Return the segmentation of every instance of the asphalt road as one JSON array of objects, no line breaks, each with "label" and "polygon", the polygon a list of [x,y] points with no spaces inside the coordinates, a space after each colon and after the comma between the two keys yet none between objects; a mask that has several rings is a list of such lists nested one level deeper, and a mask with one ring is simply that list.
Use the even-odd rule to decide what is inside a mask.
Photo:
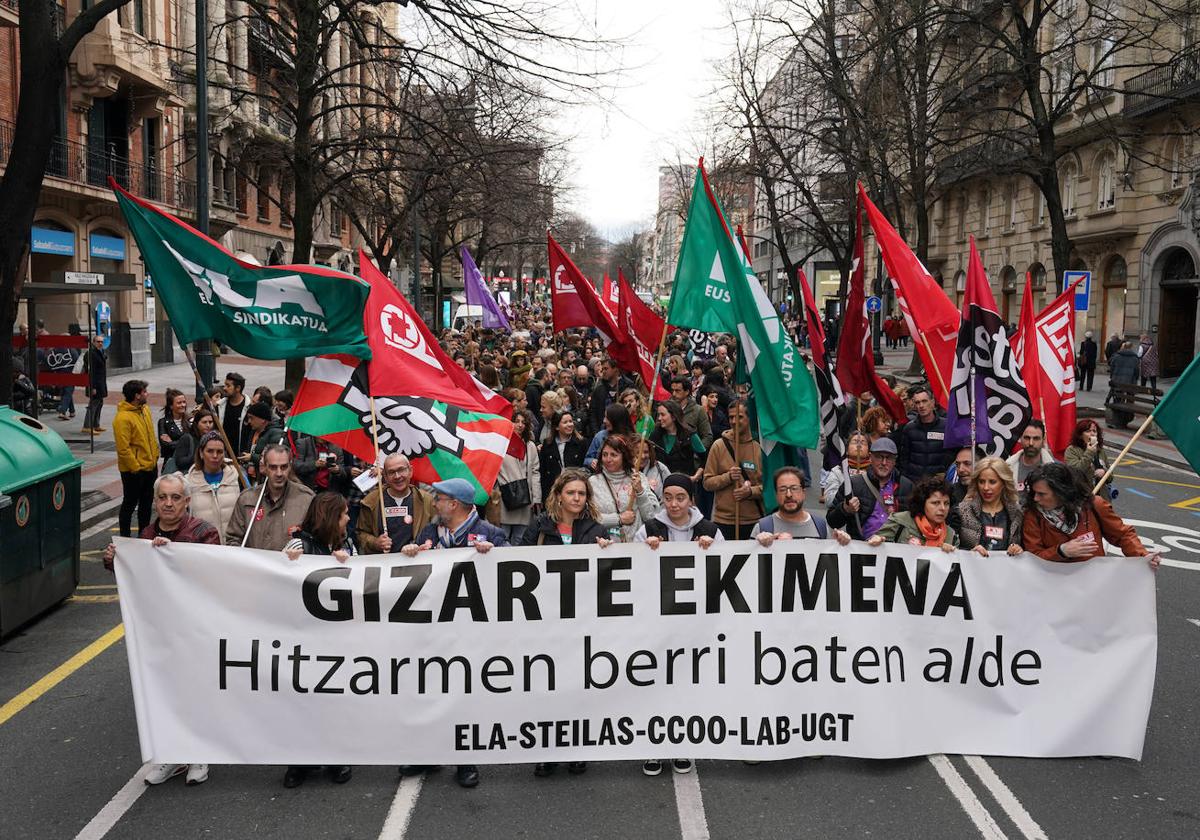
[{"label": "asphalt road", "polygon": [[[121,620],[114,582],[98,561],[108,527],[85,539],[82,585],[75,598],[0,645],[0,836],[7,840],[70,838],[491,838],[811,838],[1143,838],[1193,840],[1200,836],[1200,703],[1197,698],[1200,651],[1200,477],[1141,462],[1120,468],[1118,511],[1168,558],[1158,575],[1159,652],[1157,680],[1144,760],[976,758],[959,756],[880,761],[825,758],[750,765],[702,760],[693,775],[646,778],[634,762],[592,763],[587,775],[535,779],[528,765],[482,767],[482,785],[468,792],[456,787],[450,767],[400,784],[394,767],[360,767],[345,786],[314,776],[298,789],[285,790],[280,767],[213,766],[208,783],[186,788],[180,777],[154,789],[144,786],[125,647],[119,638],[71,671],[71,657],[118,634]],[[61,680],[42,692],[47,676]]]}]

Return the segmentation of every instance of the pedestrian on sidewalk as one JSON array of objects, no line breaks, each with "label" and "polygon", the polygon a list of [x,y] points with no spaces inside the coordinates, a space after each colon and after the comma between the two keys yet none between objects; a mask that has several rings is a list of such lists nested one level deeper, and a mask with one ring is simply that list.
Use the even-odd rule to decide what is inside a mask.
[{"label": "pedestrian on sidewalk", "polygon": [[1080,376],[1080,385],[1088,392],[1092,391],[1094,376],[1098,360],[1098,346],[1091,331],[1087,331],[1084,339],[1080,346],[1078,361]]},{"label": "pedestrian on sidewalk", "polygon": [[1140,338],[1137,354],[1140,360],[1139,367],[1140,383],[1144,388],[1149,381],[1151,389],[1156,389],[1159,372],[1159,355],[1157,347],[1149,335],[1143,333]]},{"label": "pedestrian on sidewalk", "polygon": [[108,395],[107,382],[107,358],[102,335],[97,334],[92,337],[91,347],[87,351],[85,366],[89,377],[89,382],[84,394],[90,398],[85,413],[82,431],[87,434],[98,434],[106,430],[99,424],[104,401]]},{"label": "pedestrian on sidewalk", "polygon": [[139,530],[144,530],[150,523],[154,497],[153,490],[158,471],[159,446],[155,433],[155,425],[147,401],[148,382],[142,380],[130,380],[122,386],[123,401],[118,404],[113,431],[123,492],[123,497],[118,516],[120,534],[126,537],[131,536],[131,518],[136,507]]},{"label": "pedestrian on sidewalk", "polygon": [[1104,358],[1105,362],[1111,365],[1114,356],[1121,347],[1122,340],[1118,334],[1114,333],[1105,345],[1104,354]]},{"label": "pedestrian on sidewalk", "polygon": [[[67,384],[60,389],[59,399],[58,420],[65,420],[74,419],[75,415],[74,393],[75,387]],[[75,373],[75,367],[82,355],[87,352],[86,348],[82,351],[74,348],[70,348],[63,359],[65,363],[53,369],[57,372],[68,373]],[[81,336],[81,330],[79,324],[73,323],[68,326],[68,334],[72,336]]]}]

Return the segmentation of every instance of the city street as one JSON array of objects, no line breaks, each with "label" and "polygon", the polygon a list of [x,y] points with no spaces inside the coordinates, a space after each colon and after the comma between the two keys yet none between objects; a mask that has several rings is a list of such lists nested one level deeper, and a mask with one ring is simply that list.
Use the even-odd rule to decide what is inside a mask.
[{"label": "city street", "polygon": [[395,767],[360,767],[343,787],[318,774],[294,791],[282,788],[282,767],[214,766],[207,784],[186,788],[181,777],[150,789],[144,783],[116,587],[99,556],[116,525],[108,518],[85,531],[82,586],[70,601],[0,645],[0,753],[5,757],[0,796],[5,838],[371,838],[524,837],[761,838],[785,836],[824,838],[1194,838],[1200,834],[1200,781],[1195,772],[1200,735],[1197,725],[1196,672],[1200,639],[1200,484],[1195,475],[1134,459],[1118,469],[1118,511],[1165,555],[1158,577],[1159,669],[1144,760],[1061,759],[1057,760],[932,756],[880,762],[827,757],[748,766],[734,762],[699,761],[692,775],[645,778],[635,762],[593,763],[586,775],[535,779],[528,765],[483,766],[480,787],[464,791],[454,783],[452,767],[400,782]]}]

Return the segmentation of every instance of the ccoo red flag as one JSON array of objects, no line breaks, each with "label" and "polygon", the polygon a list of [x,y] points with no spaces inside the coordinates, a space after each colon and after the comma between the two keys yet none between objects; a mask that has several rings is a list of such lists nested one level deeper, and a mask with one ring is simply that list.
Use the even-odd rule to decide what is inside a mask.
[{"label": "ccoo red flag", "polygon": [[919,354],[929,374],[929,383],[939,404],[947,407],[948,389],[955,363],[955,353],[961,318],[959,311],[900,236],[866,195],[864,188],[858,184],[859,197],[866,210],[886,267],[894,285],[901,310],[907,321]]},{"label": "ccoo red flag", "polygon": [[[622,367],[631,362],[636,366],[648,390],[654,380],[655,365],[657,350],[665,333],[666,322],[640,299],[619,270],[618,275],[618,290],[619,294],[618,319],[624,332],[624,340],[620,345],[620,358],[615,351],[619,346],[615,343],[609,346],[609,353]],[[660,377],[652,400],[665,401],[671,396],[664,387]]]},{"label": "ccoo red flag", "polygon": [[615,317],[604,304],[591,281],[586,278],[548,231],[548,264],[551,276],[552,315],[554,331],[558,332],[575,327],[595,327],[601,334],[606,344],[614,341],[619,334]]},{"label": "ccoo red flag", "polygon": [[874,352],[871,346],[871,335],[865,304],[864,276],[865,272],[865,250],[860,206],[856,215],[856,234],[848,293],[839,340],[835,371],[843,392],[857,397],[869,391],[879,404],[885,408],[896,424],[904,424],[907,418],[903,403],[877,373],[874,366]]},{"label": "ccoo red flag", "polygon": [[[620,289],[619,285],[614,283],[606,271],[603,278],[603,284],[602,299],[609,312],[615,316],[620,307]],[[620,323],[620,318],[615,319]]]}]

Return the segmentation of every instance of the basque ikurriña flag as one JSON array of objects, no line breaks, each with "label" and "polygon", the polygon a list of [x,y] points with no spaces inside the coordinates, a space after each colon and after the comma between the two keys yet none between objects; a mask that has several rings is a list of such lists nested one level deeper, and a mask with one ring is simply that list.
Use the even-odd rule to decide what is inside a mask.
[{"label": "basque ikurri\u00f1a flag", "polygon": [[257,266],[243,262],[217,243],[166,212],[131,195],[110,179],[118,203],[145,262],[147,275],[170,318],[176,338],[184,345],[200,340],[216,340],[251,358],[284,359],[340,352],[368,359],[371,353],[363,330],[362,313],[370,287],[356,276],[322,266],[307,265]]},{"label": "basque ikurri\u00f1a flag", "polygon": [[1030,399],[1017,360],[1009,341],[972,235],[960,329],[948,405],[945,442],[947,446],[982,445],[989,454],[1006,455],[1011,452],[1031,415]]}]

